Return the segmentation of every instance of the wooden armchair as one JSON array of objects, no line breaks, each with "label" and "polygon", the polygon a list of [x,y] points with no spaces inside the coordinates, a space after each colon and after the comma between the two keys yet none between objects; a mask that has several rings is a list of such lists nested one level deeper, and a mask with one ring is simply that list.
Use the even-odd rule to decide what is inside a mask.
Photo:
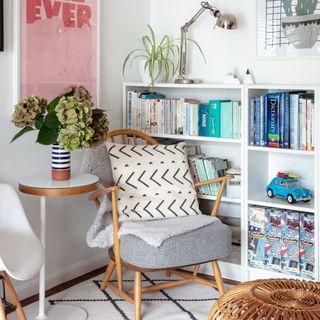
[{"label": "wooden armchair", "polygon": [[[225,249],[217,255],[213,254],[213,259],[204,258],[204,261],[188,262],[188,257],[184,257],[187,262],[182,265],[171,265],[164,267],[162,266],[158,268],[156,266],[148,267],[142,267],[137,263],[128,262],[120,249],[123,240],[118,238],[118,232],[119,228],[117,206],[117,187],[113,186],[96,192],[89,198],[94,201],[98,209],[100,205],[100,197],[107,194],[111,194],[112,204],[112,211],[114,238],[114,247],[109,249],[110,262],[107,268],[103,281],[101,285],[101,289],[108,287],[125,300],[134,304],[135,314],[135,320],[141,320],[141,293],[148,292],[169,288],[187,283],[194,282],[217,288],[222,296],[224,292],[223,281],[217,260],[227,255],[230,249],[231,243],[231,233],[228,227],[219,223],[215,223],[200,229],[190,232],[195,235],[200,232],[202,235],[202,229],[207,228],[203,232],[210,238],[208,242],[206,238],[204,241],[210,243],[210,246],[222,247]],[[147,287],[141,287],[141,273],[158,271],[163,269],[169,277],[173,273],[182,277],[182,280],[175,281],[152,285]],[[116,138],[120,138],[120,143],[126,144],[128,135],[136,145],[138,139],[143,139],[148,144],[157,144],[157,141],[151,137],[141,132],[134,130],[117,130],[109,133],[109,137],[112,142],[116,142]],[[216,217],[227,180],[233,178],[229,176],[196,183],[194,187],[199,187],[213,183],[220,183],[220,188],[211,212],[212,216]],[[124,289],[122,279],[122,266],[134,271],[134,289],[127,291]],[[214,282],[198,275],[199,270],[201,263],[211,262],[215,278]],[[117,275],[117,286],[113,285],[109,280],[115,268]],[[182,270],[181,267],[194,265],[194,269],[193,273]],[[219,241],[224,241],[224,245],[220,246]],[[140,242],[136,247],[142,247]],[[186,235],[183,241],[188,240]],[[144,249],[144,254],[149,255]],[[175,240],[179,239],[179,235]]]}]

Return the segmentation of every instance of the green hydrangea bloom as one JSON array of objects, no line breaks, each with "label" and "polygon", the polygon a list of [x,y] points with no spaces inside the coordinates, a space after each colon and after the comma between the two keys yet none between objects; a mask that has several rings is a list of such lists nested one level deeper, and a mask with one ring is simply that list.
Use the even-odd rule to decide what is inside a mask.
[{"label": "green hydrangea bloom", "polygon": [[63,96],[60,100],[55,109],[57,116],[59,120],[62,125],[68,125],[77,124],[80,122],[84,123],[85,125],[91,123],[92,120],[91,115],[92,117],[91,102],[88,100],[83,100],[76,96],[69,96],[67,97]]},{"label": "green hydrangea bloom", "polygon": [[77,149],[81,149],[85,147],[88,147],[91,139],[94,133],[94,131],[92,128],[85,126],[82,122],[81,126],[75,125],[76,124],[68,125],[64,128],[61,129],[58,136],[57,141],[61,147],[70,152],[71,152]]},{"label": "green hydrangea bloom", "polygon": [[47,109],[47,100],[36,96],[30,96],[25,98],[16,104],[12,118],[12,122],[18,127],[22,127],[29,126],[33,127],[37,118],[44,115]]}]

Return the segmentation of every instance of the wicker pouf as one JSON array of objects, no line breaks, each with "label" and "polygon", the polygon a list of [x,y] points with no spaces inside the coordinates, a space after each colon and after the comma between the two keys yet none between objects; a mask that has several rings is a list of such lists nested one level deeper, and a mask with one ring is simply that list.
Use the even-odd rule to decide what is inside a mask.
[{"label": "wicker pouf", "polygon": [[320,319],[320,283],[316,283],[296,280],[276,279],[263,280],[247,282],[237,285],[221,297],[213,307],[208,320],[227,320],[231,319],[244,320],[254,320],[258,319],[271,320],[307,320]]}]

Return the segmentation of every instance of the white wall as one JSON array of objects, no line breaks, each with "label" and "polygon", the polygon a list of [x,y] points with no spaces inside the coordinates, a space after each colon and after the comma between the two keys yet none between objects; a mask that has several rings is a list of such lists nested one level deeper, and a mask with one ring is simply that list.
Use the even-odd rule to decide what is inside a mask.
[{"label": "white wall", "polygon": [[[47,288],[94,269],[106,264],[106,250],[88,248],[85,241],[86,233],[95,216],[95,206],[87,200],[88,195],[74,197],[58,198],[50,198],[47,203]],[[137,45],[137,40],[149,20],[149,0],[122,0],[101,0],[101,15],[101,107],[108,109],[108,115],[111,121],[111,127],[116,128],[120,127],[122,96],[122,85],[121,64],[125,54]],[[8,144],[17,130],[10,122],[12,107],[16,102],[13,96],[14,87],[13,82],[14,77],[13,24],[17,22],[13,20],[12,0],[5,0],[5,52],[0,52],[0,171],[0,182],[8,183],[17,188],[18,182],[22,176],[50,171],[50,148],[34,143],[35,135],[31,133],[24,136],[12,144]],[[39,236],[39,201],[37,197],[20,194],[21,198],[29,219],[35,231]],[[37,278],[30,282],[17,284],[18,291],[22,298],[36,292]],[[81,152],[73,152],[72,157],[72,172],[78,172],[81,160]]]},{"label": "white wall", "polygon": [[[206,11],[195,24],[191,26],[188,36],[198,42],[205,53],[207,60],[207,65],[204,64],[202,59],[196,50],[191,50],[188,63],[189,69],[188,75],[192,78],[198,78],[208,82],[222,82],[225,74],[231,69],[235,69],[241,80],[247,67],[251,69],[257,83],[288,83],[319,84],[320,58],[305,60],[285,59],[259,60],[255,58],[255,12],[254,8],[256,0],[212,0],[208,1],[222,11],[231,12],[238,17],[238,29],[231,32],[223,30],[218,28],[214,30],[211,27],[214,21],[213,17]],[[174,37],[180,37],[180,27],[192,17],[200,7],[200,0],[151,0],[151,23],[159,35],[166,33]]]}]

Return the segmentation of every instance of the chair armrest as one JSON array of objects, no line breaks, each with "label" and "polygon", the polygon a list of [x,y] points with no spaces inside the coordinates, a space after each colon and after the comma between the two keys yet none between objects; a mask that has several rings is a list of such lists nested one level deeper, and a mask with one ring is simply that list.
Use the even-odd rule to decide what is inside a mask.
[{"label": "chair armrest", "polygon": [[229,176],[225,176],[217,178],[204,181],[197,182],[193,185],[196,187],[199,187],[210,184],[220,182],[226,181],[230,180],[234,178],[235,177],[231,175]]},{"label": "chair armrest", "polygon": [[221,183],[214,205],[211,212],[211,216],[216,216],[220,205],[224,189],[225,189],[226,183],[229,180],[233,179],[235,177],[231,175],[229,176],[225,176],[209,180],[195,183],[195,187],[199,187],[213,183]]},{"label": "chair armrest", "polygon": [[104,195],[114,192],[115,192],[119,189],[118,188],[117,186],[110,186],[112,187],[105,188],[97,191],[92,194],[89,198],[91,200],[95,202],[97,208],[98,210],[100,206],[100,202],[99,198]]}]

